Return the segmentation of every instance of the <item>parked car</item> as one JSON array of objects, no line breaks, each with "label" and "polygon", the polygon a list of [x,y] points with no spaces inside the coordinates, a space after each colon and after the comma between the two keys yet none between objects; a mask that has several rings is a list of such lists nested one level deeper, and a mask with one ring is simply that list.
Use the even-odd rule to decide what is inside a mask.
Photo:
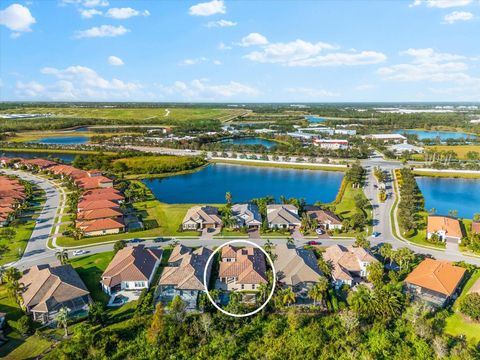
[{"label": "parked car", "polygon": [[133,239],[128,242],[131,243],[139,243],[142,241],[140,239],[136,238]]},{"label": "parked car", "polygon": [[324,230],[319,228],[317,230],[316,228],[316,232],[319,236],[320,235],[324,234]]},{"label": "parked car", "polygon": [[320,243],[316,241],[315,241],[311,240],[313,241],[309,241],[308,240],[307,245],[313,246],[318,245],[320,245]]},{"label": "parked car", "polygon": [[372,236],[376,238],[377,237],[381,234],[378,232],[373,232]]},{"label": "parked car", "polygon": [[73,256],[78,256],[83,255],[89,253],[87,252],[89,251],[85,250],[79,249],[81,250],[74,250],[72,253]]}]

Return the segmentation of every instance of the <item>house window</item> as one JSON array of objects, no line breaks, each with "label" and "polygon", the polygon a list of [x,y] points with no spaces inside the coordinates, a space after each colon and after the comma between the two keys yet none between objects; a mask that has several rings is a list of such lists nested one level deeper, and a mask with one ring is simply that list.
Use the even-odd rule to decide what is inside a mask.
[{"label": "house window", "polygon": [[244,284],[241,284],[241,289],[244,290]]}]

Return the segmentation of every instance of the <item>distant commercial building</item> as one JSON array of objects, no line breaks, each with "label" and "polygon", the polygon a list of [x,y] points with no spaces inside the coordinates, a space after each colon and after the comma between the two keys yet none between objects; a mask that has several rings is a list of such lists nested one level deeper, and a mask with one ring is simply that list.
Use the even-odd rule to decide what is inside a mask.
[{"label": "distant commercial building", "polygon": [[395,153],[396,154],[401,154],[407,152],[420,153],[424,153],[424,148],[413,145],[412,145],[405,142],[399,144],[391,145],[388,149]]},{"label": "distant commercial building", "polygon": [[407,140],[408,139],[404,136],[400,134],[372,134],[368,135],[365,135],[361,137],[364,138],[382,141],[386,142],[390,141],[397,142],[403,142]]},{"label": "distant commercial building", "polygon": [[314,146],[319,146],[320,148],[334,150],[344,149],[348,149],[349,143],[347,140],[336,140],[334,139],[330,140],[318,139],[314,139],[313,142]]}]

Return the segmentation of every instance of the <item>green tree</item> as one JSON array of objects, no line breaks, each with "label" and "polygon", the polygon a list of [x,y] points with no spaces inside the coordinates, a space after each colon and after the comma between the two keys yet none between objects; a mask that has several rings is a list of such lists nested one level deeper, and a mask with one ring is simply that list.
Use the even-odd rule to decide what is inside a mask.
[{"label": "green tree", "polygon": [[156,343],[159,335],[165,330],[165,326],[164,310],[161,302],[158,302],[155,308],[155,312],[153,316],[151,321],[150,326],[147,331],[147,341],[151,344]]},{"label": "green tree", "polygon": [[371,262],[367,267],[367,275],[368,281],[369,281],[377,287],[382,285],[384,273],[384,268],[382,263],[380,262]]},{"label": "green tree", "polygon": [[118,251],[119,251],[127,246],[127,244],[125,240],[119,240],[115,242],[114,245],[113,250],[115,255]]},{"label": "green tree", "polygon": [[69,258],[68,251],[64,249],[61,249],[55,253],[56,258],[59,260],[62,265],[66,264],[67,263]]},{"label": "green tree", "polygon": [[17,331],[20,335],[25,336],[31,332],[33,327],[33,324],[31,318],[27,315],[22,315],[17,321],[9,320],[8,323],[13,329]]},{"label": "green tree", "polygon": [[179,296],[175,296],[171,302],[169,307],[170,313],[170,314],[177,323],[180,323],[184,321],[186,314],[186,305],[182,299]]},{"label": "green tree", "polygon": [[314,305],[316,306],[317,304],[322,302],[325,296],[328,289],[328,280],[324,277],[320,277],[317,283],[312,287],[308,293],[308,297],[314,301]]},{"label": "green tree", "polygon": [[358,285],[355,291],[350,292],[348,298],[348,302],[353,311],[357,314],[358,317],[364,319],[369,317],[372,313],[372,295],[370,290],[364,285]]},{"label": "green tree", "polygon": [[480,320],[480,294],[476,293],[470,293],[472,294],[468,294],[461,300],[460,305],[460,311],[465,315],[476,321]]},{"label": "green tree", "polygon": [[232,196],[231,192],[226,192],[225,197],[227,204],[227,205],[231,205],[232,203]]},{"label": "green tree", "polygon": [[57,313],[55,318],[59,327],[63,327],[64,329],[64,338],[68,337],[68,321],[70,309],[66,307],[61,307]]},{"label": "green tree", "polygon": [[292,289],[293,288],[287,287],[282,293],[282,302],[284,306],[289,306],[296,302],[296,296]]}]

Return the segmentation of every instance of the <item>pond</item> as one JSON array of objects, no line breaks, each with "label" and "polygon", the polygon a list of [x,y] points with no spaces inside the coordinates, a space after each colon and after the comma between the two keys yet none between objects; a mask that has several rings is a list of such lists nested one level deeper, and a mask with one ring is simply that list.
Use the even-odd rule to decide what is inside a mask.
[{"label": "pond", "polygon": [[274,168],[223,164],[212,164],[196,172],[164,178],[143,180],[160,201],[168,203],[225,203],[225,192],[232,192],[233,202],[244,202],[252,199],[271,195],[278,201],[281,195],[298,198],[304,198],[306,202],[312,204],[317,201],[325,203],[334,201],[344,175],[342,172],[338,172],[315,170],[305,170]]},{"label": "pond", "polygon": [[472,218],[475,213],[480,213],[480,179],[474,179],[445,178],[425,177],[417,177],[417,183],[425,199],[425,208],[428,210],[435,208],[438,215],[448,215],[449,210],[458,210],[458,217]]},{"label": "pond", "polygon": [[261,145],[267,148],[270,148],[278,144],[277,142],[271,140],[255,137],[249,137],[247,138],[233,138],[225,139],[220,141],[221,143],[237,145]]},{"label": "pond", "polygon": [[38,158],[49,159],[53,159],[57,158],[65,162],[65,163],[69,163],[73,162],[74,158],[75,158],[76,154],[72,154],[44,152],[33,152],[11,151],[0,151],[0,156],[11,157],[15,157],[29,159]]},{"label": "pond", "polygon": [[404,129],[402,130],[398,130],[396,133],[404,135],[405,134],[410,134],[418,136],[419,140],[430,139],[436,139],[438,138],[443,141],[449,139],[473,139],[477,136],[469,134],[460,132],[442,131],[430,131],[422,130]]},{"label": "pond", "polygon": [[315,116],[309,115],[310,116],[305,116],[305,117],[308,121],[310,123],[318,123],[325,122],[326,120],[326,119]]},{"label": "pond", "polygon": [[47,137],[36,140],[30,142],[32,143],[47,144],[68,145],[86,144],[89,140],[89,138],[85,136],[56,136],[54,137]]}]

